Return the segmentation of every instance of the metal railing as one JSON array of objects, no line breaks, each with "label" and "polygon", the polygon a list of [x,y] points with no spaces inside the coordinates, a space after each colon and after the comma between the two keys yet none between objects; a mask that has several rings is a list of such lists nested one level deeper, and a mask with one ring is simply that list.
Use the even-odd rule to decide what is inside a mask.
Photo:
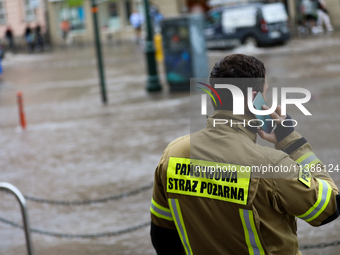
[{"label": "metal railing", "polygon": [[20,191],[14,186],[11,184],[3,182],[0,182],[0,189],[8,191],[13,194],[14,194],[20,205],[22,214],[23,222],[23,228],[25,233],[26,243],[28,254],[29,255],[33,255],[33,247],[31,242],[29,224],[27,212],[26,201],[24,197]]}]

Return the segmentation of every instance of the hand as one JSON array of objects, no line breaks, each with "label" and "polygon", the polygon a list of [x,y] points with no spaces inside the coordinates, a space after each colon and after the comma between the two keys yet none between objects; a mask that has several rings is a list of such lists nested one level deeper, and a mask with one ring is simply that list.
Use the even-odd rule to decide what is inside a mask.
[{"label": "hand", "polygon": [[[281,107],[282,106],[278,105],[275,111],[271,115],[270,113],[271,118],[275,121],[277,125],[280,125],[283,120],[288,116],[284,115],[281,115]],[[277,138],[275,133],[273,132],[270,134],[267,133],[262,130],[258,129],[258,133],[261,138],[270,142],[274,144],[278,143],[277,142]],[[270,108],[266,105],[261,106],[264,110],[268,110]]]}]

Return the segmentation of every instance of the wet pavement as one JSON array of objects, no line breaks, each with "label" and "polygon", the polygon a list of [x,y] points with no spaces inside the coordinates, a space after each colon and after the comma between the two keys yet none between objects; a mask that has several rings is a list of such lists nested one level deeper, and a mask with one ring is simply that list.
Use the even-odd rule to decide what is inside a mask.
[{"label": "wet pavement", "polygon": [[[189,114],[189,92],[170,93],[162,74],[163,93],[150,94],[145,91],[145,63],[142,49],[131,43],[104,47],[104,53],[109,103],[105,107],[101,103],[94,49],[88,47],[57,50],[44,53],[8,55],[3,62],[4,72],[1,77],[0,90],[0,158],[1,180],[15,185],[25,195],[54,200],[77,200],[96,199],[116,195],[148,185],[153,181],[153,174],[164,149],[168,143],[177,137],[188,134],[190,129]],[[246,47],[225,51],[208,51],[210,67],[223,56],[238,52],[256,56],[265,63],[270,84],[298,83],[312,91],[313,98],[308,104],[308,108],[313,114],[312,118],[305,117],[295,108],[288,112],[302,123],[298,129],[312,145],[315,152],[325,164],[339,164],[340,149],[337,137],[339,128],[340,84],[338,79],[340,71],[340,34],[334,34],[293,40],[284,46],[257,49]],[[31,227],[52,232],[72,234],[88,234],[117,231],[148,222],[151,189],[135,195],[116,200],[91,205],[65,206],[45,204],[27,201]],[[32,234],[35,254],[83,254],[155,254],[149,238],[149,227],[117,236],[91,239],[71,239]],[[313,244],[338,240],[340,221],[319,228],[313,228],[298,220],[298,236],[301,244]],[[25,244],[23,231],[0,222],[0,254],[12,255],[25,254]],[[21,224],[21,218],[18,204],[11,195],[0,193],[0,217]],[[16,94],[20,89],[23,93],[28,128],[23,132],[18,126],[18,115],[16,103]],[[337,254],[338,246],[305,251],[304,254]],[[339,174],[333,173],[334,181],[340,186]]]}]

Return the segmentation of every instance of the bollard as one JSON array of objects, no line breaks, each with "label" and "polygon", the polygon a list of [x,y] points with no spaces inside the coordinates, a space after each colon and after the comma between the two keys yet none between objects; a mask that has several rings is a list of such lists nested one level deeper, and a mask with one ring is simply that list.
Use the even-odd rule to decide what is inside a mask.
[{"label": "bollard", "polygon": [[33,255],[33,248],[30,235],[29,224],[27,212],[26,202],[24,197],[18,189],[14,186],[8,183],[2,182],[0,182],[0,190],[4,190],[8,191],[13,194],[14,194],[20,205],[22,214],[23,223],[23,227],[25,234],[26,243],[28,255]]},{"label": "bollard", "polygon": [[164,58],[163,52],[162,41],[162,35],[160,33],[156,33],[154,36],[154,41],[156,53],[156,59],[158,62],[162,62]]},{"label": "bollard", "polygon": [[20,91],[18,92],[17,93],[17,99],[19,112],[19,116],[20,124],[23,130],[24,129],[26,128],[26,120],[24,111],[23,102],[22,92]]}]

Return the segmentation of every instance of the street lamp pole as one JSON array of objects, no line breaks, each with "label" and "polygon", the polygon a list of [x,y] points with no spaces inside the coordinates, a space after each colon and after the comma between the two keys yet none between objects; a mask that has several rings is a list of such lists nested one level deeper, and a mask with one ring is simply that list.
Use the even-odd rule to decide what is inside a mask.
[{"label": "street lamp pole", "polygon": [[98,9],[97,5],[96,0],[91,0],[92,6],[93,22],[94,28],[94,32],[96,44],[96,48],[98,65],[98,69],[100,77],[101,89],[101,93],[103,105],[104,104],[108,103],[107,102],[106,90],[104,72],[103,62],[102,55],[100,37],[98,27],[98,19],[97,17]]},{"label": "street lamp pole", "polygon": [[147,63],[148,76],[147,83],[147,91],[152,92],[156,92],[161,90],[162,88],[159,82],[159,80],[157,68],[157,64],[155,58],[155,52],[153,40],[153,30],[149,14],[149,7],[148,0],[143,0],[144,2],[144,6],[146,22],[147,33],[145,50]]}]

